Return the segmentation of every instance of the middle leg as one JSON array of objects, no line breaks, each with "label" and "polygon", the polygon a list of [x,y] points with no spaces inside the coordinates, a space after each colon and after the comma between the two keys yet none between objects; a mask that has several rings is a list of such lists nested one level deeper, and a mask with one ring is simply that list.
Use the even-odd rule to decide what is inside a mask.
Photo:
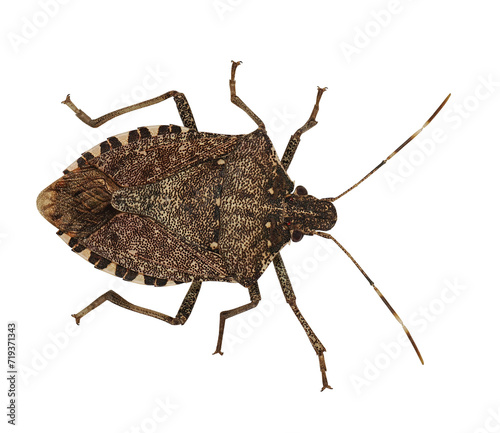
[{"label": "middle leg", "polygon": [[224,331],[225,323],[226,319],[254,308],[256,307],[261,299],[260,293],[258,288],[258,284],[256,281],[253,285],[248,288],[251,302],[249,303],[233,309],[221,312],[220,315],[219,332],[217,344],[215,352],[213,354],[219,353],[221,356],[224,353],[221,351],[223,335]]},{"label": "middle leg", "polygon": [[252,118],[259,128],[265,130],[265,126],[262,120],[236,95],[236,83],[235,78],[236,68],[243,62],[237,61],[239,62],[232,61],[231,77],[230,82],[230,97],[232,102],[248,114]]}]

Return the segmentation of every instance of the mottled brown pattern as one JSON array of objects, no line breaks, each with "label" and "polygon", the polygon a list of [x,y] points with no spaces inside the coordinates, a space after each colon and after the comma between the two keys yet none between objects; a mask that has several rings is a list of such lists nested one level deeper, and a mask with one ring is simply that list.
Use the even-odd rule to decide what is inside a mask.
[{"label": "mottled brown pattern", "polygon": [[288,301],[295,300],[295,295],[287,272],[282,258],[281,254],[277,254],[273,261],[273,262],[278,279],[283,291],[286,300]]},{"label": "mottled brown pattern", "polygon": [[284,208],[284,218],[291,230],[299,231],[300,234],[309,233],[311,229],[318,230],[331,230],[337,221],[337,213],[333,203],[323,200],[318,199],[310,195],[298,195],[295,193],[285,197]]},{"label": "mottled brown pattern", "polygon": [[194,279],[227,281],[229,277],[224,263],[217,254],[207,251],[194,244],[189,244],[181,240],[174,234],[169,232],[161,225],[150,219],[127,213],[120,213],[107,224],[82,242],[87,248],[127,269],[147,275],[170,280],[189,282]]},{"label": "mottled brown pattern", "polygon": [[183,124],[186,127],[194,130],[198,130],[188,102],[183,93],[178,93],[174,98],[177,108]]},{"label": "mottled brown pattern", "polygon": [[199,245],[208,250],[217,251],[215,246],[218,242],[219,224],[219,214],[218,209],[220,202],[224,168],[223,159],[213,160],[189,168],[158,182],[139,186],[119,189],[112,197],[112,205],[119,211],[132,213],[149,217],[162,225],[181,239]]},{"label": "mottled brown pattern", "polygon": [[179,320],[180,324],[184,324],[190,316],[198,295],[201,288],[202,283],[199,279],[192,282],[189,290],[184,299],[180,307],[176,317]]},{"label": "mottled brown pattern", "polygon": [[[248,287],[259,278],[277,253],[290,239],[290,230],[284,225],[283,206],[285,196],[292,191],[293,185],[283,169],[271,143],[265,132],[259,129],[247,135],[234,136],[200,133],[171,125],[164,128],[145,127],[108,139],[109,143],[119,141],[123,146],[106,148],[107,152],[93,157],[85,167],[98,173],[97,166],[119,183],[139,186],[117,187],[114,195],[105,197],[113,205],[113,212],[141,215],[147,218],[134,218],[133,223],[123,224],[126,216],[120,215],[97,233],[88,232],[79,236],[83,245],[124,269],[118,276],[132,280],[135,274],[126,271],[141,272],[146,277],[188,282],[198,275],[211,280],[235,280]],[[215,273],[195,268],[177,269],[174,263],[189,263],[188,258],[182,256],[184,245],[192,246],[203,261],[217,263]],[[121,243],[112,242],[118,236],[132,236],[135,242],[141,241],[149,254],[141,258],[130,254],[129,239],[123,239]],[[157,236],[157,228],[164,228],[171,242],[150,244]],[[202,146],[213,149],[213,155],[200,150],[200,144],[195,145],[193,140],[201,140]],[[168,251],[178,238],[178,254],[173,256]],[[186,155],[208,160],[185,162]],[[161,151],[166,155],[164,160],[157,159]],[[170,169],[178,163],[179,170]],[[134,167],[126,169],[128,162]],[[83,169],[70,172],[70,176]],[[198,152],[187,152],[196,148]],[[162,262],[163,255],[169,257]]]},{"label": "mottled brown pattern", "polygon": [[153,136],[152,138],[140,139],[132,143],[124,143],[120,149],[112,149],[108,152],[92,159],[89,163],[102,171],[115,180],[118,185],[125,187],[149,184],[159,181],[182,170],[205,161],[217,159],[229,153],[241,139],[241,135],[232,136],[199,132],[192,130],[169,134]]},{"label": "mottled brown pattern", "polygon": [[42,191],[37,199],[37,207],[47,220],[60,229],[77,238],[85,237],[94,232],[112,218],[117,212],[110,204],[112,193],[118,189],[113,180],[100,171],[88,166],[69,172]]},{"label": "mottled brown pattern", "polygon": [[[283,224],[283,205],[285,196],[293,190],[293,184],[285,173],[265,132],[258,130],[244,136],[227,136],[174,129],[172,125],[163,135],[150,135],[142,127],[143,135],[128,133],[129,140],[133,140],[135,148],[122,140],[123,146],[90,159],[92,166],[101,167],[118,180],[122,171],[117,166],[144,154],[150,155],[158,148],[170,150],[168,161],[181,161],[177,151],[185,156],[190,134],[196,134],[207,139],[205,144],[220,151],[221,155],[211,155],[206,162],[195,162],[168,176],[170,164],[162,169],[162,161],[155,161],[163,179],[143,185],[139,183],[151,177],[150,164],[135,165],[137,172],[123,171],[127,176],[142,179],[128,182],[141,185],[116,189],[112,197],[108,195],[105,199],[112,204],[114,214],[124,212],[110,221],[98,231],[85,233],[80,236],[82,245],[125,269],[121,278],[134,279],[134,274],[126,271],[139,272],[149,277],[178,281],[191,281],[195,276],[210,280],[235,280],[248,287],[259,278],[277,253],[290,239],[290,231]],[[74,176],[75,172],[99,170],[87,165],[85,169],[78,169],[65,176]],[[192,258],[186,246],[195,250],[199,262],[191,262]],[[109,158],[113,163],[103,163],[114,153],[121,154],[122,158]],[[198,268],[200,263],[213,264],[214,269]],[[130,242],[141,245],[143,252],[138,254],[140,248],[130,247]],[[163,237],[158,237],[159,229],[164,231]],[[224,156],[221,149],[230,149]],[[169,240],[156,242],[164,237]],[[198,151],[198,155],[206,153]]]},{"label": "mottled brown pattern", "polygon": [[[293,185],[284,171],[265,132],[260,129],[247,136],[235,150],[226,159],[227,167],[222,190],[221,209],[221,225],[219,249],[231,275],[242,284],[248,287],[263,273],[276,253],[290,240],[289,231],[283,225],[283,202],[286,194],[292,191]],[[268,224],[272,220],[274,221],[274,230],[281,232],[272,237],[273,240],[279,239],[280,243],[274,246],[270,240]],[[281,221],[278,226],[275,221]]]}]

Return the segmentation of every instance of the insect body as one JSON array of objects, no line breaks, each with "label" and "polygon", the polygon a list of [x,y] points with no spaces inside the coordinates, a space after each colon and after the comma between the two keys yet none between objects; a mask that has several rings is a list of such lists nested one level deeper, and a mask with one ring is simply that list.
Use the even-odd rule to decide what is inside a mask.
[{"label": "insect body", "polygon": [[404,328],[420,358],[420,354],[408,330],[371,280],[347,251],[327,233],[335,224],[337,216],[333,202],[362,182],[416,136],[445,104],[445,100],[423,127],[359,182],[338,197],[318,200],[300,185],[296,189],[286,172],[303,133],[315,125],[320,99],[326,89],[318,88],[316,103],[309,119],[291,138],[283,156],[279,159],[266,132],[264,124],[236,95],[235,74],[239,62],[233,62],[230,81],[231,101],[244,110],[258,125],[258,129],[246,135],[225,135],[199,132],[184,94],[173,91],[147,101],[118,110],[93,120],[74,105],[68,96],[64,102],[87,124],[96,127],[117,116],[174,97],[184,127],[168,125],[141,128],[109,138],[84,154],[64,171],[64,175],[41,192],[37,200],[38,209],[45,218],[59,229],[58,234],[73,250],[100,269],[129,281],[150,285],[161,286],[191,282],[176,318],[131,304],[113,291],[108,291],[74,316],[77,322],[89,312],[107,300],[125,308],[163,320],[171,324],[184,324],[190,315],[203,281],[238,282],[249,290],[250,303],[221,313],[218,339],[215,353],[222,354],[222,339],[226,319],[255,307],[261,299],[257,281],[272,261],[286,299],[305,330],[319,358],[323,389],[328,388],[324,356],[325,348],[309,326],[297,307],[294,293],[279,251],[291,241],[299,241],[305,235],[318,235],[333,240],[350,258],[368,280]]}]

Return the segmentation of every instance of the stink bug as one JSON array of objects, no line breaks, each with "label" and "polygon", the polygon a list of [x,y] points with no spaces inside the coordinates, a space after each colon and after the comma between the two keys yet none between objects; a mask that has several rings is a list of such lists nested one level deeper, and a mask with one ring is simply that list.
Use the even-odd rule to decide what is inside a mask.
[{"label": "stink bug", "polygon": [[190,315],[203,281],[238,282],[249,290],[250,303],[220,313],[219,333],[215,353],[221,354],[225,320],[256,307],[261,299],[257,281],[272,261],[286,300],[303,327],[319,359],[323,389],[329,388],[324,357],[325,348],[309,326],[296,305],[296,298],[279,251],[291,241],[299,242],[304,235],[316,235],[333,240],[359,269],[404,329],[422,363],[422,358],[408,330],[394,310],[361,267],[337,240],[325,232],[333,228],[337,219],[334,202],[369,177],[412,140],[437,114],[448,100],[448,96],[424,125],[362,179],[340,195],[332,198],[316,199],[302,186],[295,187],[286,173],[303,133],[315,126],[320,100],[326,88],[318,88],[316,102],[308,121],[292,135],[280,161],[267,134],[264,123],[236,94],[235,72],[240,62],[232,62],[230,83],[231,101],[249,115],[259,127],[246,135],[227,135],[198,132],[188,101],[182,93],[171,91],[153,99],[111,112],[94,120],[74,105],[69,96],[63,102],[88,126],[97,127],[115,117],[171,98],[175,100],[184,127],[168,125],[144,127],[111,137],[85,153],[65,170],[63,176],[41,192],[36,202],[41,214],[58,229],[57,234],[78,254],[100,269],[129,281],[148,285],[163,286],[191,282],[190,287],[175,317],[133,305],[113,291],[108,291],[74,316],[78,324],[82,317],[105,301],[109,301],[127,309],[163,320],[173,325],[184,324]]}]

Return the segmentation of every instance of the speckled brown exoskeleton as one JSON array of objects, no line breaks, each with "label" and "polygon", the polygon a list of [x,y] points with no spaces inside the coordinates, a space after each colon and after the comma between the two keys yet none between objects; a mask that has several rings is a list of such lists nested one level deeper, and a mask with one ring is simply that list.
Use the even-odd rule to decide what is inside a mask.
[{"label": "speckled brown exoskeleton", "polygon": [[235,72],[240,62],[232,62],[230,83],[231,101],[249,115],[259,127],[254,132],[242,135],[227,135],[199,132],[185,95],[174,91],[93,119],[75,106],[68,95],[64,103],[75,112],[77,117],[91,127],[97,127],[119,115],[157,103],[173,97],[184,126],[168,125],[142,127],[109,138],[85,153],[65,170],[63,176],[42,191],[37,200],[37,206],[42,215],[58,229],[57,234],[78,254],[100,269],[127,281],[156,286],[164,286],[191,282],[190,287],[175,317],[133,305],[111,290],[101,296],[73,317],[79,322],[88,312],[107,301],[136,312],[157,318],[173,325],[185,324],[190,315],[203,281],[237,282],[249,290],[250,302],[237,308],[221,312],[218,338],[215,353],[221,354],[225,320],[256,307],[261,299],[257,281],[272,261],[287,302],[303,327],[319,359],[323,385],[322,390],[329,388],[324,357],[325,348],[309,326],[296,305],[296,298],[279,251],[291,241],[298,242],[305,235],[317,235],[334,241],[352,260],[404,329],[422,363],[422,358],[407,328],[369,277],[338,241],[325,232],[333,228],[337,219],[334,202],[368,178],[413,139],[436,116],[448,99],[449,95],[424,125],[362,179],[343,193],[333,198],[316,199],[302,186],[295,186],[286,173],[303,133],[315,126],[320,100],[326,88],[318,88],[316,102],[308,121],[292,135],[281,159],[277,155],[260,118],[236,95]]}]

